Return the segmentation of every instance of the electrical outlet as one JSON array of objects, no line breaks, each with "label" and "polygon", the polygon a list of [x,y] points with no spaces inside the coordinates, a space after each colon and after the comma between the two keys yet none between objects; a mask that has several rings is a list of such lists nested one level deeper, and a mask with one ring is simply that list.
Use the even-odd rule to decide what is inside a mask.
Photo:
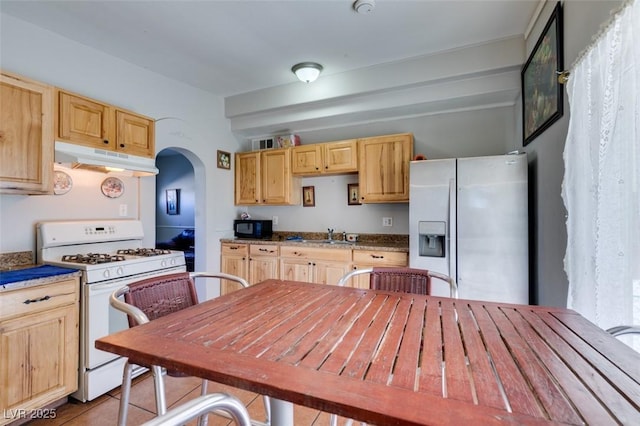
[{"label": "electrical outlet", "polygon": [[382,220],[382,226],[387,227],[391,227],[392,225],[393,220],[392,217],[383,217]]},{"label": "electrical outlet", "polygon": [[127,204],[120,204],[119,209],[119,216],[122,217],[126,217],[128,213],[128,208]]},{"label": "electrical outlet", "polygon": [[278,225],[278,216],[272,216],[272,224],[274,225]]}]

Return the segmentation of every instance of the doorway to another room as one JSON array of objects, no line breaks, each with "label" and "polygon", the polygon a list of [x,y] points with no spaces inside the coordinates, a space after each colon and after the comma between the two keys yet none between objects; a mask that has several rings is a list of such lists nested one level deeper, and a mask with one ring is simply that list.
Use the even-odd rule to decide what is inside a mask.
[{"label": "doorway to another room", "polygon": [[185,253],[186,266],[188,271],[194,271],[195,259],[195,181],[193,165],[184,155],[174,149],[164,149],[156,156],[156,166],[159,170],[156,179],[156,248],[179,250]]}]

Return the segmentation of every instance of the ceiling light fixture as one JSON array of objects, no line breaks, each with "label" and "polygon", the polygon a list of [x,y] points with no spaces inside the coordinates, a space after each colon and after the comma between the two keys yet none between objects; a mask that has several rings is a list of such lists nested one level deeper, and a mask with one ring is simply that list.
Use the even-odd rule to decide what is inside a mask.
[{"label": "ceiling light fixture", "polygon": [[359,14],[367,14],[371,12],[374,8],[375,6],[375,1],[373,0],[358,0],[353,3],[353,9]]},{"label": "ceiling light fixture", "polygon": [[300,81],[308,83],[315,81],[318,77],[323,68],[320,64],[313,62],[305,62],[294,65],[290,70],[297,76]]}]

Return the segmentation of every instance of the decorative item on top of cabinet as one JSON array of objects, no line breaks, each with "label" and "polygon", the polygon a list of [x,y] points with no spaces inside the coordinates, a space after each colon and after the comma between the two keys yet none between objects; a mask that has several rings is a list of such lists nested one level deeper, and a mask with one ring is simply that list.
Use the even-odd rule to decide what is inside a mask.
[{"label": "decorative item on top of cabinet", "polygon": [[301,178],[292,176],[291,169],[291,148],[278,149],[240,153],[235,153],[235,205],[299,205],[301,198]]},{"label": "decorative item on top of cabinet", "polygon": [[306,145],[295,146],[292,151],[292,169],[294,175],[309,176],[325,174],[333,174],[354,173],[358,171],[357,154],[357,139]]},{"label": "decorative item on top of cabinet", "polygon": [[51,194],[53,190],[54,130],[54,87],[14,74],[1,71],[0,76],[0,193],[17,194]]},{"label": "decorative item on top of cabinet", "polygon": [[386,203],[409,202],[409,165],[413,155],[413,135],[409,133],[401,134],[364,138],[358,140],[358,157],[359,189],[361,203]]},{"label": "decorative item on top of cabinet", "polygon": [[58,89],[57,93],[58,97],[56,128],[56,137],[60,140],[101,149],[152,158],[155,156],[155,124],[153,119],[85,97]]},{"label": "decorative item on top of cabinet", "polygon": [[[0,412],[4,412],[4,417],[0,417],[0,426],[18,419],[17,413],[21,412],[28,413],[42,408],[74,392],[78,385],[78,361],[79,281],[77,277],[60,279],[48,284],[0,292],[0,375],[0,383],[4,384],[0,397]],[[13,419],[8,413],[15,413]],[[25,300],[38,302],[25,303]]]}]

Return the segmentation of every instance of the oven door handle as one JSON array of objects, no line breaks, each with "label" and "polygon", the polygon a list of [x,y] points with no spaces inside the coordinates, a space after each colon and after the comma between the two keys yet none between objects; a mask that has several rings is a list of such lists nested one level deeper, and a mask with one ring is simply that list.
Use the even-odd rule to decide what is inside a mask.
[{"label": "oven door handle", "polygon": [[111,280],[107,282],[86,285],[87,290],[88,288],[89,293],[96,294],[110,292],[112,292],[132,282],[137,281],[137,279],[127,278],[123,278],[115,280]]}]

